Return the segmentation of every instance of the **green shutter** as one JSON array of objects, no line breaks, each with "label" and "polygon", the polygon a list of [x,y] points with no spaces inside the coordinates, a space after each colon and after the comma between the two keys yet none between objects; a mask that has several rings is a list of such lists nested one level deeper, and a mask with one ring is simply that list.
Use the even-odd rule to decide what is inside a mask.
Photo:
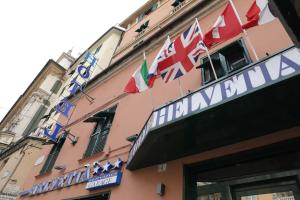
[{"label": "green shutter", "polygon": [[54,145],[51,150],[48,156],[46,161],[45,162],[41,171],[40,170],[40,174],[43,174],[48,172],[51,171],[55,163],[63,145],[66,139],[67,135],[66,133],[59,138],[58,143],[54,144]]},{"label": "green shutter", "polygon": [[47,108],[46,107],[42,105],[42,106],[39,107],[39,108],[33,117],[30,122],[27,126],[23,133],[23,136],[27,136],[28,135],[37,128],[38,124],[39,124],[40,120],[44,115],[47,110]]},{"label": "green shutter", "polygon": [[57,80],[54,84],[50,91],[55,94],[57,94],[57,93],[61,87],[62,86],[62,82],[59,80]]},{"label": "green shutter", "polygon": [[[98,121],[92,134],[91,134],[89,143],[86,150],[84,154],[84,157],[87,157],[99,152],[103,151],[103,150],[105,146],[108,135],[113,121],[114,115],[107,115],[107,116]],[[113,106],[105,111],[99,112],[103,115],[104,112],[110,113],[115,112],[117,106]],[[97,114],[93,115],[96,116],[97,116]]]}]

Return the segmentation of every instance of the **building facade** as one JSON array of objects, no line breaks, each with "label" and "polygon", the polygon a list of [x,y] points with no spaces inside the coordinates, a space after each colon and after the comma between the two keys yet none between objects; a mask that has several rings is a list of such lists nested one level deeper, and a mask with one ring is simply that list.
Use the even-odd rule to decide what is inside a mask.
[{"label": "building facade", "polygon": [[[43,129],[47,127],[50,129],[56,128],[52,125],[58,120],[60,116],[58,112],[55,112],[55,106],[59,104],[63,99],[67,98],[71,94],[69,89],[76,81],[78,84],[82,84],[86,81],[78,75],[77,68],[82,62],[85,58],[88,53],[92,55],[96,59],[94,65],[93,71],[89,73],[92,75],[89,79],[100,73],[108,67],[111,61],[111,59],[119,43],[124,30],[123,28],[117,26],[113,26],[107,31],[97,40],[83,53],[74,61],[70,65],[63,77],[63,81],[62,86],[58,92],[58,96],[51,103],[49,107],[50,108],[46,113],[45,117],[39,121],[39,128],[34,132],[39,135],[43,135]],[[93,103],[93,97],[86,94],[84,96],[90,103]],[[57,60],[64,63],[66,62],[63,56]]]},{"label": "building facade", "polygon": [[[10,142],[15,142],[22,138],[22,137],[34,134],[38,127],[39,122],[41,118],[47,111],[52,103],[59,97],[58,92],[62,84],[62,80],[64,76],[66,71],[70,65],[70,63],[65,63],[64,67],[52,60],[49,60],[30,85],[26,90],[20,97],[13,106],[7,114],[2,120],[0,124],[0,134],[3,139],[3,144],[10,144]],[[73,62],[75,58],[68,58],[72,56],[66,54],[61,57],[72,59],[68,62]]]},{"label": "building facade", "polygon": [[[39,150],[42,149],[42,145],[45,141],[45,138],[40,135],[36,134],[36,132],[39,128],[39,121],[48,110],[50,110],[49,105],[58,98],[58,91],[62,84],[62,79],[67,69],[74,60],[69,51],[69,54],[63,53],[62,56],[58,59],[58,63],[50,59],[25,91],[16,102],[1,122],[0,141],[0,178],[0,199],[16,199],[21,187],[24,183],[26,176],[27,176],[39,155]],[[64,63],[60,62],[64,59]]]},{"label": "building facade", "polygon": [[[18,199],[35,200],[72,199],[133,200],[146,199],[157,200],[161,199],[170,200],[230,200],[234,199],[259,200],[299,199],[300,136],[299,127],[300,117],[299,110],[300,54],[278,19],[262,26],[258,26],[210,49],[211,58],[217,73],[216,81],[205,54],[201,54],[199,61],[190,72],[166,84],[161,77],[157,79],[152,89],[138,94],[128,94],[123,92],[124,87],[132,75],[144,59],[144,52],[149,65],[153,61],[168,36],[173,40],[188,28],[197,18],[203,31],[207,32],[214,23],[228,2],[223,0],[203,1],[189,0],[182,1],[164,0],[150,0],[119,25],[126,28],[108,66],[89,79],[83,93],[67,97],[75,106],[69,118],[60,115],[58,121],[65,125],[55,144],[44,146],[39,155],[45,158],[40,165],[34,166],[23,187]],[[253,1],[233,0],[242,22],[246,22],[245,14]],[[83,56],[73,65],[74,70],[82,62]],[[91,96],[93,100],[88,99],[86,95]],[[97,58],[100,63],[102,58]],[[76,142],[71,137],[77,138]],[[254,54],[253,47],[258,58]]]},{"label": "building facade", "polygon": [[36,159],[38,158],[40,149],[42,149],[42,145],[44,141],[44,139],[36,137],[27,136],[22,138],[16,142],[12,144],[0,153],[0,191],[1,191],[0,195],[0,199],[15,199],[19,192],[21,192],[20,188],[24,183],[33,165],[37,165]]}]

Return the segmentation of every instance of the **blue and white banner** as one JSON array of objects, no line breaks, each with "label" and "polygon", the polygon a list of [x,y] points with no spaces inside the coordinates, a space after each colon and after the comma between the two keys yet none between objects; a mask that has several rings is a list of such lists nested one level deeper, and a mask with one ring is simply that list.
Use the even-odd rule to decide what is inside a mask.
[{"label": "blue and white banner", "polygon": [[300,74],[300,53],[298,48],[291,48],[240,71],[235,74],[220,81],[202,88],[197,91],[177,100],[174,102],[155,110],[150,117],[130,151],[128,161],[128,165],[140,147],[150,131],[185,118],[192,115],[202,112],[211,108],[248,94],[284,80]]},{"label": "blue and white banner", "polygon": [[107,187],[109,186],[120,185],[122,176],[122,172],[118,171],[114,172],[113,172],[106,174],[93,178],[90,179],[86,185],[86,189],[88,190],[92,190]]}]

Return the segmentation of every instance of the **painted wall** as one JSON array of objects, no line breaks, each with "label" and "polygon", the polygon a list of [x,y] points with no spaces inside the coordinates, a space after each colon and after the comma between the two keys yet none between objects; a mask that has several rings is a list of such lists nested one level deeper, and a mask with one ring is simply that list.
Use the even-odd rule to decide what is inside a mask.
[{"label": "painted wall", "polygon": [[3,169],[0,169],[0,192],[6,194],[17,195],[21,191],[21,187],[24,183],[26,177],[30,171],[36,159],[38,154],[41,147],[41,142],[28,139],[27,144],[13,153],[1,160],[0,165]]}]

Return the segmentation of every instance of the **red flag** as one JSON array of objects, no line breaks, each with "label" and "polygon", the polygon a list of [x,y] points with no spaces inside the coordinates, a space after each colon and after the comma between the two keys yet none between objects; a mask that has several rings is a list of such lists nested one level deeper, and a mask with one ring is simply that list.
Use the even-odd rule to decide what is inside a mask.
[{"label": "red flag", "polygon": [[255,0],[248,11],[246,15],[247,19],[248,22],[242,26],[243,29],[247,29],[252,27],[255,26],[264,24],[269,22],[275,19],[275,18],[271,12],[270,11],[268,4],[268,0]]},{"label": "red flag", "polygon": [[230,3],[228,3],[225,9],[219,17],[213,26],[210,31],[207,32],[204,36],[204,43],[205,43],[207,47],[210,47],[214,44],[218,43],[223,42],[239,34],[243,31],[238,19]]}]

